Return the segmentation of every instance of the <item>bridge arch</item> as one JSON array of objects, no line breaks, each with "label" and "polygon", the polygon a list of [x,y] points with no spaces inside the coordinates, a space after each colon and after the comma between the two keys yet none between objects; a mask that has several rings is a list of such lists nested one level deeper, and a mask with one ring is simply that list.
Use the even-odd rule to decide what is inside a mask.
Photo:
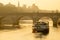
[{"label": "bridge arch", "polygon": [[49,26],[52,27],[53,27],[53,21],[51,17],[42,17],[38,20],[40,21],[43,20],[41,21],[49,22]]},{"label": "bridge arch", "polygon": [[60,27],[60,18],[58,18],[57,23],[57,27]]},{"label": "bridge arch", "polygon": [[13,21],[13,16],[7,16],[2,19],[1,20],[1,26],[13,26],[14,20]]},{"label": "bridge arch", "polygon": [[19,18],[18,22],[19,20],[19,25],[22,27],[28,27],[33,25],[33,18],[28,16],[23,16],[19,17]]}]

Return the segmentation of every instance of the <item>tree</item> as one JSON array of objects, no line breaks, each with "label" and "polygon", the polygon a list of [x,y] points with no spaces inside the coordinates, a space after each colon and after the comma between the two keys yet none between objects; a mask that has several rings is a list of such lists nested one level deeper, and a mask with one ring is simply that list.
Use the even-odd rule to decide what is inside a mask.
[{"label": "tree", "polygon": [[5,4],[5,12],[9,13],[14,12],[16,12],[16,8],[15,5],[14,5],[9,2],[6,6]]},{"label": "tree", "polygon": [[3,13],[4,7],[4,6],[1,2],[0,4],[0,13]]},{"label": "tree", "polygon": [[3,7],[4,6],[1,2],[0,5],[0,7]]}]

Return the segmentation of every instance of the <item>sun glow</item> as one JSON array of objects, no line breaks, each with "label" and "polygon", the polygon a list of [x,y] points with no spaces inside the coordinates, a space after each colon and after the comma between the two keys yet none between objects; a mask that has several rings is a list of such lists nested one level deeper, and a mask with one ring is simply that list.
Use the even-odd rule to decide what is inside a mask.
[{"label": "sun glow", "polygon": [[20,6],[23,6],[23,4],[27,4],[25,5],[30,6],[34,3],[41,9],[48,10],[56,10],[56,9],[60,10],[60,0],[4,0],[0,0],[0,2],[4,4],[4,5],[9,3],[10,1],[12,5],[13,4],[17,6],[18,5],[18,1],[20,2]]}]

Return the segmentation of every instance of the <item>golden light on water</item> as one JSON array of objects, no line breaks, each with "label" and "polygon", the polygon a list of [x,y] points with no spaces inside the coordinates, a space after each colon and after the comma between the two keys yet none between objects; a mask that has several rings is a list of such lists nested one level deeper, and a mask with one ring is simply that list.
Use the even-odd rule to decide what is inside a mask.
[{"label": "golden light on water", "polygon": [[51,10],[57,10],[55,9],[60,10],[60,0],[4,0],[0,0],[0,2],[6,4],[10,2],[15,5],[17,6],[18,1],[19,1],[21,6],[24,4],[27,4],[25,5],[30,6],[34,3],[41,9],[42,9],[46,10],[44,9]]}]

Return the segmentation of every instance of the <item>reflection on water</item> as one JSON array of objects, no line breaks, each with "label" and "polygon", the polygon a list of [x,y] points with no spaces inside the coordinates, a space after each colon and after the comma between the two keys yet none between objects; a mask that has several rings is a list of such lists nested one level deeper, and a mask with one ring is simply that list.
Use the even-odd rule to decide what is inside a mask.
[{"label": "reflection on water", "polygon": [[24,26],[22,29],[14,30],[8,30],[8,32],[4,31],[0,31],[0,40],[60,40],[60,29],[58,29],[60,28],[56,29],[52,27],[52,22],[49,22],[50,27],[49,28],[49,34],[47,36],[41,35],[39,34],[41,33],[32,33],[32,24],[21,24],[19,25]]},{"label": "reflection on water", "polygon": [[33,20],[20,20],[19,22],[22,24],[32,24],[33,22]]}]

